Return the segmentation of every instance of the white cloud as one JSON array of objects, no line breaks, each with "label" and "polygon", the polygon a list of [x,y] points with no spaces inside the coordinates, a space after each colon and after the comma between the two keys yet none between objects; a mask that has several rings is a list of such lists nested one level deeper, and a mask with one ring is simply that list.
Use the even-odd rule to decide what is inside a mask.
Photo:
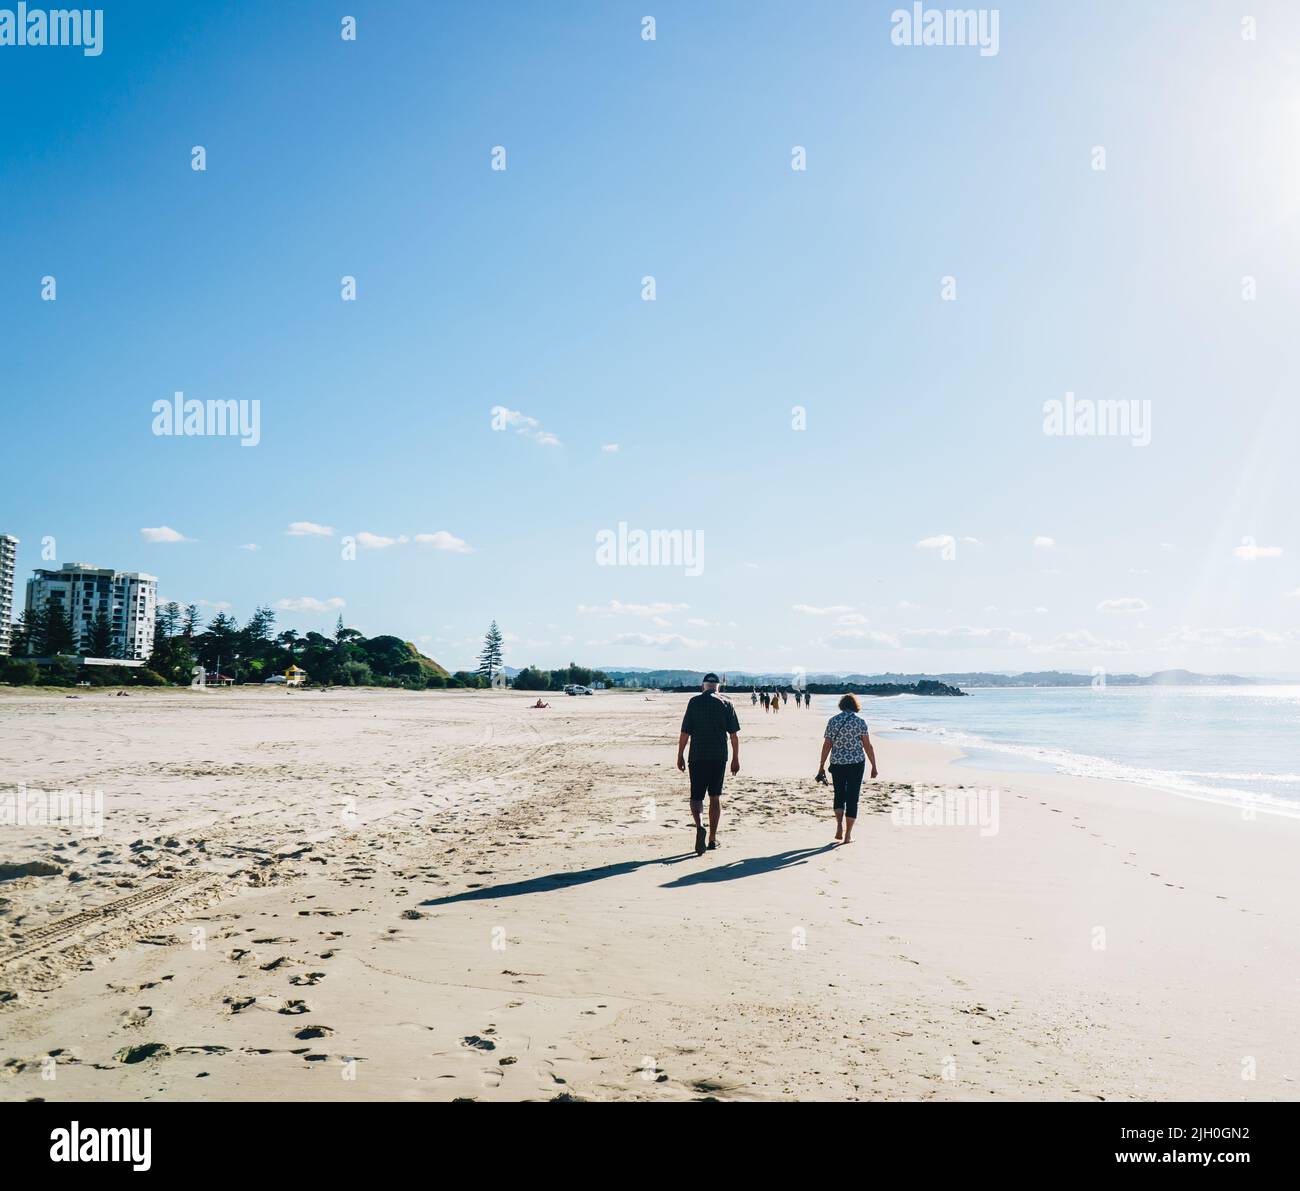
[{"label": "white cloud", "polygon": [[440,530],[433,533],[416,534],[414,538],[415,542],[440,550],[461,553],[473,552],[468,543],[445,530]]},{"label": "white cloud", "polygon": [[1125,642],[1097,638],[1086,630],[1081,629],[1060,634],[1044,648],[1053,652],[1072,652],[1087,653],[1110,652],[1127,652],[1130,646]]},{"label": "white cloud", "polygon": [[1282,556],[1283,552],[1282,547],[1258,545],[1254,539],[1248,537],[1243,539],[1241,544],[1233,549],[1234,556],[1245,561],[1255,561],[1261,559],[1275,559]]},{"label": "white cloud", "polygon": [[333,527],[322,525],[308,521],[296,521],[291,523],[285,532],[287,536],[332,536],[335,532]]},{"label": "white cloud", "polygon": [[615,443],[601,445],[601,451],[605,453],[617,453],[619,450],[619,444]]},{"label": "white cloud", "polygon": [[140,531],[146,542],[155,543],[170,543],[194,541],[168,526],[161,526],[152,528],[142,528]]},{"label": "white cloud", "polygon": [[362,531],[356,535],[357,542],[363,549],[381,549],[408,542],[405,534],[395,538],[382,536]]},{"label": "white cloud", "polygon": [[686,610],[689,605],[664,602],[644,604],[625,604],[615,599],[604,605],[578,605],[577,610],[579,614],[596,615],[620,615],[650,617],[661,616],[666,613]]},{"label": "white cloud", "polygon": [[1150,606],[1146,601],[1138,597],[1121,597],[1102,601],[1097,606],[1096,611],[1104,613],[1137,613],[1149,611]]},{"label": "white cloud", "polygon": [[797,604],[792,606],[792,610],[804,614],[818,616],[842,614],[853,612],[852,606],[846,605],[822,606],[815,606],[804,604]]},{"label": "white cloud", "polygon": [[837,617],[836,624],[847,626],[854,625],[865,625],[868,621],[867,617],[859,613],[847,613]]},{"label": "white cloud", "polygon": [[872,630],[846,628],[832,633],[825,640],[825,645],[835,649],[899,649],[899,643],[895,637],[889,634]]},{"label": "white cloud", "polygon": [[1055,547],[1056,543],[1054,538],[1040,535],[1033,539],[1033,546],[1037,549],[1051,549]]},{"label": "white cloud", "polygon": [[978,628],[963,626],[943,629],[905,630],[901,635],[901,641],[905,647],[928,648],[958,647],[963,648],[1028,648],[1032,639],[1026,634],[1006,628]]},{"label": "white cloud", "polygon": [[1164,649],[1194,646],[1214,649],[1242,647],[1275,646],[1284,645],[1294,639],[1294,634],[1281,634],[1256,627],[1236,627],[1213,629],[1184,626],[1178,626],[1157,643],[1159,648]]},{"label": "white cloud", "polygon": [[544,430],[538,420],[519,411],[513,411],[503,406],[498,405],[491,408],[493,430],[510,429],[520,435],[530,438],[544,446],[560,446],[560,440],[553,434]]},{"label": "white cloud", "polygon": [[700,648],[706,646],[707,642],[688,638],[678,634],[660,634],[654,635],[642,633],[620,633],[615,636],[611,644],[649,647],[665,650],[672,650],[682,648]]},{"label": "white cloud", "polygon": [[239,549],[247,551],[258,551],[261,547],[255,543],[247,543],[240,546]]},{"label": "white cloud", "polygon": [[277,610],[304,612],[325,612],[341,609],[346,606],[343,598],[335,597],[322,600],[309,596],[302,596],[294,598],[284,598],[277,601],[274,606]]},{"label": "white cloud", "polygon": [[1300,588],[1295,589],[1295,590],[1284,593],[1284,598],[1293,599],[1300,598]]}]

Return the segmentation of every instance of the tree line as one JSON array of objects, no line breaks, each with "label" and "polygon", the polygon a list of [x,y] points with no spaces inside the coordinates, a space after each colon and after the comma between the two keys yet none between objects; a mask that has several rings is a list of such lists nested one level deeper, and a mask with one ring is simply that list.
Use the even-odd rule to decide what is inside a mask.
[{"label": "tree line", "polygon": [[[174,601],[158,606],[151,650],[144,667],[79,667],[76,657],[116,658],[107,619],[97,615],[79,644],[67,610],[51,602],[43,608],[26,612],[12,630],[10,658],[0,660],[0,680],[15,684],[67,685],[72,683],[157,685],[163,683],[189,685],[199,666],[210,676],[222,675],[237,682],[259,683],[296,665],[305,670],[311,682],[326,685],[377,685],[411,689],[483,685],[476,673],[451,674],[408,642],[387,634],[370,638],[344,625],[341,615],[332,635],[288,629],[276,633],[276,611],[259,606],[243,625],[222,609],[204,625],[197,604],[182,607]],[[38,668],[32,658],[52,658],[52,663]]]},{"label": "tree line", "polygon": [[[222,609],[204,625],[197,605],[171,602],[158,606],[151,649],[145,666],[78,666],[77,656],[112,659],[116,656],[109,619],[101,613],[92,622],[79,644],[68,610],[53,602],[26,612],[11,632],[11,657],[0,659],[0,680],[14,685],[71,685],[81,681],[96,685],[189,685],[200,667],[211,680],[228,678],[237,683],[260,683],[297,665],[313,685],[398,687],[403,689],[478,688],[509,685],[522,690],[560,690],[567,684],[612,683],[603,672],[574,664],[550,672],[530,665],[509,681],[503,667],[505,637],[494,620],[488,630],[476,670],[450,673],[407,641],[392,635],[368,637],[344,624],[341,614],[332,634],[276,629],[276,612],[259,605],[243,625]],[[32,659],[53,659],[39,668]]]}]

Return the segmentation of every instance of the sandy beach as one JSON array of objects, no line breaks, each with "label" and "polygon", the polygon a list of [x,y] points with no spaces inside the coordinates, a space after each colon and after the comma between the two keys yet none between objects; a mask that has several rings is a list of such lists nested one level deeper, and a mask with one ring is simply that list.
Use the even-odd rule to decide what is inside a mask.
[{"label": "sandy beach", "polygon": [[[531,693],[239,690],[106,692],[0,691],[0,751],[8,813],[0,838],[0,1086],[3,1099],[598,1100],[1300,1099],[1296,869],[1300,823],[1104,781],[973,769],[954,751],[900,734],[876,739],[881,771],[851,847],[833,847],[828,789],[812,782],[825,716],[793,706],[766,717],[739,695],[743,772],[728,781],[719,851],[695,857],[683,776],[672,765],[684,697],[609,691],[531,711]],[[103,791],[103,827],[32,822],[33,791]],[[933,789],[957,791],[997,815],[983,825],[908,821]]]}]

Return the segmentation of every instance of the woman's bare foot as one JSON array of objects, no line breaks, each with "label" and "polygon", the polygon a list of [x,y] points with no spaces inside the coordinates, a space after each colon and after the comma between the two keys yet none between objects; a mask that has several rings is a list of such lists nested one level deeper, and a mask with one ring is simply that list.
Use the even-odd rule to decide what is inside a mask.
[{"label": "woman's bare foot", "polygon": [[843,834],[842,829],[837,829],[834,839],[840,842],[843,838]]},{"label": "woman's bare foot", "polygon": [[846,845],[852,842],[851,836],[845,836],[842,842]]}]

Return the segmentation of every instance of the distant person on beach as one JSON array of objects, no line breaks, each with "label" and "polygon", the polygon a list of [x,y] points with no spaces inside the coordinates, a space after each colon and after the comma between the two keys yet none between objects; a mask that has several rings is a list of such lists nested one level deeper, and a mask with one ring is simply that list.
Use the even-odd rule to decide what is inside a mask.
[{"label": "distant person on beach", "polygon": [[539,697],[531,707],[533,709],[544,709],[549,707],[549,703],[545,702]]},{"label": "distant person on beach", "polygon": [[778,712],[781,708],[781,694],[778,690],[772,693],[772,708],[773,712]]},{"label": "distant person on beach", "polygon": [[870,778],[875,779],[878,775],[876,759],[869,735],[868,724],[857,714],[861,705],[853,693],[845,693],[839,701],[839,712],[828,721],[824,735],[817,779],[824,782],[828,757],[834,790],[834,809],[837,825],[835,840],[849,844],[858,811],[859,798],[866,762],[871,761]]},{"label": "distant person on beach", "polygon": [[751,705],[753,706],[757,705],[758,699],[757,693],[752,691],[751,694]]},{"label": "distant person on beach", "polygon": [[798,708],[801,704],[802,698],[802,693],[796,688],[795,695],[796,705]]},{"label": "distant person on beach", "polygon": [[720,681],[715,673],[704,674],[701,694],[693,696],[687,705],[680,731],[676,766],[682,771],[689,770],[685,752],[688,740],[690,744],[689,774],[690,780],[690,805],[696,831],[695,850],[698,856],[706,850],[705,831],[702,821],[703,802],[706,792],[710,798],[707,849],[717,849],[717,832],[721,810],[720,801],[728,758],[727,743],[729,737],[731,749],[730,771],[733,776],[739,772],[739,724],[734,707],[719,691]]},{"label": "distant person on beach", "polygon": [[765,711],[767,713],[770,709],[770,704],[769,697],[766,691],[761,694],[760,698]]}]

